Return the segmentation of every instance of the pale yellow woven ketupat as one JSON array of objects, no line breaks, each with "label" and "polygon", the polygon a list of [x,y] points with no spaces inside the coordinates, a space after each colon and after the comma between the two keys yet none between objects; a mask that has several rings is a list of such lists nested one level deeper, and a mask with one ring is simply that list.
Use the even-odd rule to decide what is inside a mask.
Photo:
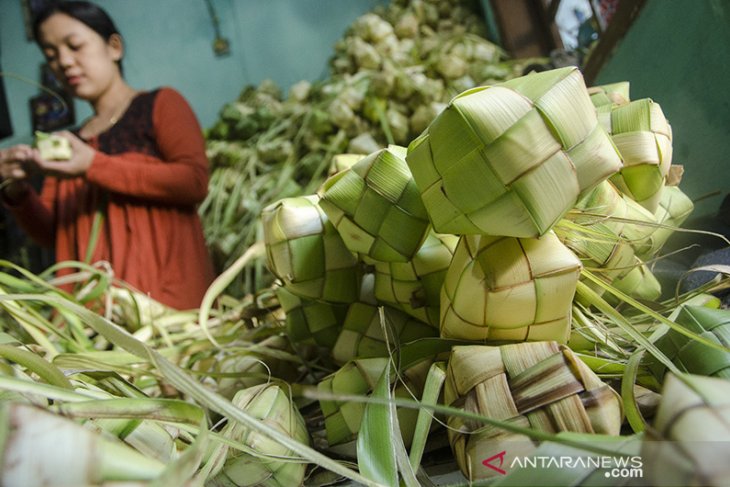
[{"label": "pale yellow woven ketupat", "polygon": [[640,453],[644,463],[643,473],[648,485],[726,486],[730,475],[730,455],[726,446],[730,440],[730,382],[719,378],[684,374],[680,377],[669,373],[662,387],[662,398],[653,422],[653,428],[647,428]]},{"label": "pale yellow woven ketupat", "polygon": [[571,306],[582,265],[577,257],[551,232],[538,239],[518,239],[513,237],[463,236],[458,244],[451,264],[447,272],[441,294],[441,337],[456,338],[483,342],[504,340],[519,341],[555,340],[563,343],[567,342],[570,330]]},{"label": "pale yellow woven ketupat", "polygon": [[404,263],[375,262],[375,296],[379,301],[391,304],[412,316],[438,329],[440,318],[440,293],[446,272],[451,262],[458,239],[456,235],[447,235],[431,233],[410,262]]},{"label": "pale yellow woven ketupat", "polygon": [[649,99],[641,99],[615,108],[611,111],[610,122],[610,131],[612,139],[622,157],[624,165],[620,172],[610,178],[621,190],[652,213],[656,211],[661,197],[661,191],[672,162],[672,130],[659,104]]},{"label": "pale yellow woven ketupat", "polygon": [[562,68],[517,78],[498,85],[475,88],[458,95],[418,138],[409,145],[407,160],[435,230],[440,233],[501,235],[517,237],[535,237],[545,234],[577,201],[581,195],[622,168],[620,158],[609,137],[599,123],[581,74],[577,68]]},{"label": "pale yellow woven ketupat", "polygon": [[407,262],[414,256],[425,239],[430,227],[430,223],[417,188],[404,159],[406,148],[391,146],[366,156],[349,168],[327,179],[320,190],[321,198],[320,205],[341,236],[348,249],[362,257],[387,262]]},{"label": "pale yellow woven ketupat", "polygon": [[284,283],[288,291],[301,297],[339,303],[352,303],[358,298],[360,279],[359,264],[355,255],[348,250],[341,238],[318,204],[319,198],[315,195],[283,199],[264,208],[262,216],[268,266],[272,273]]},{"label": "pale yellow woven ketupat", "polygon": [[[449,359],[444,394],[445,404],[525,428],[551,433],[566,431],[615,435],[619,434],[622,420],[622,408],[620,396],[600,379],[568,348],[553,342],[537,342],[505,345],[500,347],[477,345],[454,347]],[[498,475],[495,471],[483,465],[483,460],[503,450],[507,451],[507,466],[517,455],[529,455],[533,449],[532,441],[528,437],[477,421],[452,416],[448,418],[448,437],[458,465],[466,478],[479,479]]]}]

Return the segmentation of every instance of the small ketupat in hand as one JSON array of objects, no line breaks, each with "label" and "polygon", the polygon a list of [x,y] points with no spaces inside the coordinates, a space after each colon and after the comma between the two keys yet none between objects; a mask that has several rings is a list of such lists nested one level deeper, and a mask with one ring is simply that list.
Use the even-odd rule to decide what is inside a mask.
[{"label": "small ketupat in hand", "polygon": [[69,140],[59,135],[36,131],[35,134],[35,146],[40,152],[41,158],[45,160],[67,160],[71,158],[72,154],[72,149]]}]

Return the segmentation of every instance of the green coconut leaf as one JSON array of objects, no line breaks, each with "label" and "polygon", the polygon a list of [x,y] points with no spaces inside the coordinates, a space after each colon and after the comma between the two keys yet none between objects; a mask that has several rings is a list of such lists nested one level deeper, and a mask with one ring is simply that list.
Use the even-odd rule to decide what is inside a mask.
[{"label": "green coconut leaf", "polygon": [[39,301],[55,306],[65,307],[78,315],[90,327],[103,336],[110,342],[150,362],[166,379],[175,388],[188,395],[200,405],[211,409],[226,417],[231,421],[236,421],[278,442],[312,463],[318,464],[350,479],[371,486],[382,485],[365,477],[317,451],[290,438],[236,407],[230,401],[202,385],[187,372],[166,359],[153,349],[110,321],[77,304],[58,296],[28,295],[19,294],[0,296],[0,302],[7,301],[17,302],[32,301]]},{"label": "green coconut leaf", "polygon": [[368,403],[365,408],[357,440],[357,454],[359,470],[365,477],[383,485],[393,486],[398,484],[398,467],[393,442],[399,431],[396,425],[397,420],[395,405],[391,402],[390,383],[391,368],[389,360],[373,391],[372,396],[382,400],[382,403]]},{"label": "green coconut leaf", "polygon": [[206,448],[209,442],[208,435],[208,431],[204,420],[200,421],[199,433],[194,442],[176,459],[169,463],[159,477],[152,481],[148,487],[176,487],[184,485],[187,487],[202,487],[204,478],[199,477],[193,479],[201,464],[206,453]]},{"label": "green coconut leaf", "polygon": [[[409,457],[411,466],[416,471],[420,464],[433,419],[433,414],[430,410],[424,409],[420,409],[418,415],[415,432],[413,438]],[[446,378],[446,367],[444,362],[435,362],[430,366],[421,400],[425,404],[436,404]]]},{"label": "green coconut leaf", "polygon": [[645,350],[640,350],[631,356],[626,365],[621,384],[621,395],[623,403],[623,409],[627,420],[635,433],[639,433],[643,432],[647,425],[639,409],[634,392],[634,388],[641,359]]},{"label": "green coconut leaf", "polygon": [[37,374],[42,379],[48,383],[54,385],[68,389],[74,388],[64,374],[54,365],[48,362],[36,354],[11,345],[0,345],[0,357],[17,363]]}]

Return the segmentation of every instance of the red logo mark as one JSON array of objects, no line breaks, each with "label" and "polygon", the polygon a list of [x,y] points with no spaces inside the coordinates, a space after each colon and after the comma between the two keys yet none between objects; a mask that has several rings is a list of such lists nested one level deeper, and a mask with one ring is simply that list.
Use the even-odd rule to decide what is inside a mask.
[{"label": "red logo mark", "polygon": [[[504,463],[504,458],[506,454],[506,451],[503,451],[493,456],[488,458],[482,462],[483,465],[494,470],[502,475],[506,475],[507,472],[501,468]],[[495,460],[495,459],[499,459],[499,466],[494,466],[491,462]]]}]

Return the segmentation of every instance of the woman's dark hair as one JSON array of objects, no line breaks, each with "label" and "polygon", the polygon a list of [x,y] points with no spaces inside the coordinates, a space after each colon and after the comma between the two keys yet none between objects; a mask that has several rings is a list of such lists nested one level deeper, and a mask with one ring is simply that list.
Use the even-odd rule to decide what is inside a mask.
[{"label": "woman's dark hair", "polygon": [[[33,33],[37,43],[39,40],[39,35],[40,27],[44,21],[48,19],[52,14],[61,13],[67,15],[81,22],[96,32],[107,42],[115,34],[121,36],[116,26],[110,16],[100,7],[90,2],[84,1],[51,1],[41,10],[36,14],[33,20]],[[122,66],[121,60],[117,62],[121,72]]]}]

